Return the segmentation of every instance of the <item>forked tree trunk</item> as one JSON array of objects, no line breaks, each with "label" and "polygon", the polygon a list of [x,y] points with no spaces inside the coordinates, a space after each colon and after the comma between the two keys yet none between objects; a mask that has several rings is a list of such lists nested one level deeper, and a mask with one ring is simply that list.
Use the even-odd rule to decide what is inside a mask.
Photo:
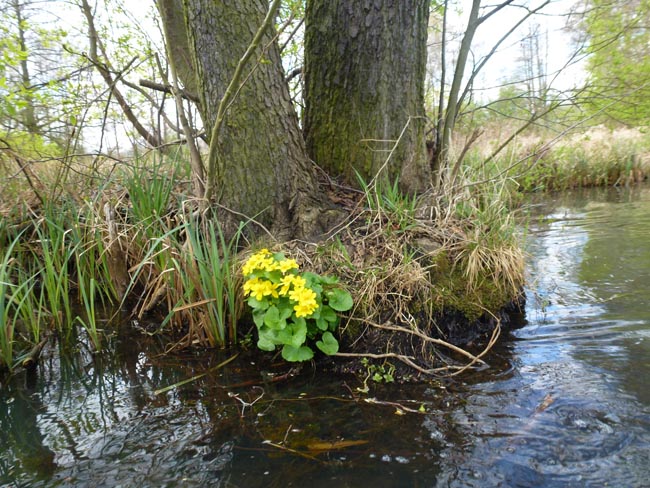
[{"label": "forked tree trunk", "polygon": [[[252,218],[281,235],[309,235],[320,230],[320,218],[317,183],[307,158],[296,115],[290,100],[288,87],[285,81],[274,30],[270,29],[265,35],[260,48],[244,71],[243,84],[227,113],[219,134],[218,145],[219,158],[214,181],[207,183],[213,185],[222,218],[234,222]],[[197,78],[201,112],[207,134],[211,134],[219,104],[238,64],[262,22],[268,9],[267,0],[233,0],[216,2],[212,0],[183,0],[192,56]]]},{"label": "forked tree trunk", "polygon": [[[355,182],[354,169],[367,181],[382,169],[382,177],[393,181],[399,176],[401,189],[408,192],[420,191],[429,184],[430,174],[425,145],[424,87],[429,0],[307,0],[305,34],[305,104],[304,127],[308,151],[312,159],[333,175],[344,175],[349,182]],[[391,150],[399,139],[396,149],[383,169]]]}]

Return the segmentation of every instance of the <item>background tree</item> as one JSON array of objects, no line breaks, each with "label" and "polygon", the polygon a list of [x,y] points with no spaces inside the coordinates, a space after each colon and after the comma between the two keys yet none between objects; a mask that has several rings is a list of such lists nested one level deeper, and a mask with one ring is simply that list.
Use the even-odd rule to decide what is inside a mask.
[{"label": "background tree", "polygon": [[354,170],[358,171],[366,181],[375,176],[388,160],[382,176],[393,182],[398,178],[402,189],[409,192],[424,190],[429,184],[429,170],[425,147],[424,86],[429,0],[417,0],[360,2],[352,0],[308,0],[305,21],[305,98],[304,129],[308,151],[311,158],[332,175],[343,175],[349,183],[355,181]]},{"label": "background tree", "polygon": [[547,85],[548,45],[548,31],[543,29],[538,22],[528,22],[528,32],[520,42],[521,55],[518,60],[522,74],[521,81],[525,86],[525,90],[528,100],[530,112],[543,110],[548,89]]},{"label": "background tree", "polygon": [[582,98],[583,105],[593,113],[600,112],[612,121],[634,125],[647,125],[650,112],[650,58],[647,54],[650,37],[650,0],[621,1],[615,0],[590,0],[585,3],[584,16],[580,27],[586,37],[588,58],[587,69],[589,75],[590,89],[585,92]]},{"label": "background tree", "polygon": [[70,120],[74,112],[72,105],[66,98],[65,88],[82,67],[75,66],[73,59],[63,51],[62,44],[68,33],[62,29],[45,25],[36,18],[37,14],[48,19],[48,12],[42,12],[37,2],[11,0],[3,4],[0,9],[0,133],[18,146],[24,146],[19,140],[29,140],[32,148],[40,153],[48,144],[51,151],[58,152],[56,148],[64,147],[72,132]]},{"label": "background tree", "polygon": [[[479,137],[480,132],[476,131],[468,138],[463,148],[459,151],[455,161],[452,160],[452,143],[457,121],[472,97],[475,80],[502,44],[511,37],[526,21],[549,5],[550,0],[543,0],[535,5],[525,5],[521,16],[510,25],[502,30],[502,35],[493,41],[488,52],[475,61],[472,67],[468,66],[476,31],[488,20],[513,3],[513,0],[507,0],[494,4],[482,5],[481,0],[473,0],[461,38],[457,56],[453,62],[447,62],[447,56],[442,55],[442,70],[439,103],[434,116],[435,130],[435,139],[433,159],[434,186],[439,187],[446,182],[453,184],[468,149]],[[443,25],[440,49],[444,53],[449,49],[446,24],[448,20],[450,1],[443,0]],[[512,139],[542,115],[533,113],[529,119],[513,134]],[[453,74],[448,86],[446,74],[453,67]],[[502,150],[511,139],[506,139],[506,143],[502,145],[498,151]]]}]

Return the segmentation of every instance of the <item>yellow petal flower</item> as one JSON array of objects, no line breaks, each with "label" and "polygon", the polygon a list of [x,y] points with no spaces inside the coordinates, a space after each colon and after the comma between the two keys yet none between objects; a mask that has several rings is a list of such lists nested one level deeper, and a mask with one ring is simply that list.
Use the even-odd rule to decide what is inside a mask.
[{"label": "yellow petal flower", "polygon": [[318,308],[318,303],[315,300],[311,301],[307,301],[301,302],[293,307],[296,313],[296,317],[308,317],[312,315],[314,311]]},{"label": "yellow petal flower", "polygon": [[293,279],[295,275],[285,275],[281,280],[280,286],[279,293],[282,296],[287,296],[288,293],[291,286],[293,282]]},{"label": "yellow petal flower", "polygon": [[295,280],[294,281],[294,290],[291,292],[289,294],[290,299],[298,302],[302,302],[315,299],[316,295],[314,291],[309,288],[301,287],[296,287]]},{"label": "yellow petal flower", "polygon": [[244,283],[243,287],[246,297],[246,295],[250,295],[255,288],[259,283],[261,280],[258,278],[251,278]]},{"label": "yellow petal flower", "polygon": [[242,268],[242,273],[246,276],[251,274],[257,270],[267,270],[268,266],[274,265],[275,261],[268,249],[263,249],[258,252],[252,255],[246,262]]},{"label": "yellow petal flower", "polygon": [[287,272],[292,269],[298,269],[299,267],[296,261],[292,259],[284,259],[286,260],[279,261],[277,264],[277,269],[279,269],[283,274]]},{"label": "yellow petal flower", "polygon": [[277,285],[267,280],[263,280],[263,281],[260,286],[261,293],[265,296],[271,296],[275,298],[278,298]]},{"label": "yellow petal flower", "polygon": [[308,317],[318,308],[318,304],[316,301],[316,293],[309,288],[302,287],[300,288],[294,288],[294,290],[289,293],[289,298],[298,303],[294,306],[294,310],[296,313],[296,317]]}]

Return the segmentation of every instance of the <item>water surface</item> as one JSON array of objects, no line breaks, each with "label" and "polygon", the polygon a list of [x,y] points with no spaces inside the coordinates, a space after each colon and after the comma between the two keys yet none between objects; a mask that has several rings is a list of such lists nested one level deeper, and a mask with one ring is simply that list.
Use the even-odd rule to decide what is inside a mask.
[{"label": "water surface", "polygon": [[[227,351],[169,355],[155,341],[125,334],[116,339],[113,354],[95,357],[83,348],[63,355],[50,349],[36,371],[17,375],[0,389],[0,486],[220,486],[224,487],[347,486],[406,487],[413,486],[502,487],[555,486],[648,486],[650,478],[650,242],[650,188],[642,188],[595,190],[547,196],[530,204],[527,211],[528,279],[526,315],[489,355],[490,369],[457,380],[417,386],[370,385],[369,394],[360,393],[363,383],[320,375],[309,368],[283,380],[291,368],[283,364],[255,364],[255,356],[242,353],[222,369],[215,367],[235,353]],[[155,391],[207,372],[194,380],[160,394]]]}]

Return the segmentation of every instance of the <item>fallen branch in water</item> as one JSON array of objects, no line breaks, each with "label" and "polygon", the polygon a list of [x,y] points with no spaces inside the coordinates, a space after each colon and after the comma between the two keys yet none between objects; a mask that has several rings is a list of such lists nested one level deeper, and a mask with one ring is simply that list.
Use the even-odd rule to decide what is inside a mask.
[{"label": "fallen branch in water", "polygon": [[239,353],[234,354],[234,355],[215,366],[209,369],[205,372],[187,379],[181,381],[163,388],[154,391],[154,395],[158,395],[166,392],[201,378],[214,371],[228,364],[238,357]]},{"label": "fallen branch in water", "polygon": [[478,355],[474,355],[467,351],[446,341],[431,337],[421,331],[414,325],[410,328],[396,325],[384,325],[365,319],[360,321],[376,328],[413,335],[426,342],[445,347],[470,359],[469,363],[462,365],[453,365],[449,364],[435,368],[426,368],[416,364],[415,357],[397,353],[348,353],[340,352],[334,355],[340,357],[352,357],[376,359],[382,359],[393,358],[401,362],[419,372],[425,375],[437,375],[444,372],[448,376],[455,376],[471,368],[477,363],[484,366],[487,364],[481,359],[494,345],[500,334],[500,322],[498,318],[494,317],[497,323],[486,346]]},{"label": "fallen branch in water", "polygon": [[42,350],[48,339],[46,338],[35,345],[23,360],[21,364],[23,368],[28,369],[33,369],[38,362]]},{"label": "fallen branch in water", "polygon": [[321,460],[316,457],[300,451],[278,444],[268,440],[262,441],[262,443],[287,452],[321,463],[326,464],[323,460]]}]

